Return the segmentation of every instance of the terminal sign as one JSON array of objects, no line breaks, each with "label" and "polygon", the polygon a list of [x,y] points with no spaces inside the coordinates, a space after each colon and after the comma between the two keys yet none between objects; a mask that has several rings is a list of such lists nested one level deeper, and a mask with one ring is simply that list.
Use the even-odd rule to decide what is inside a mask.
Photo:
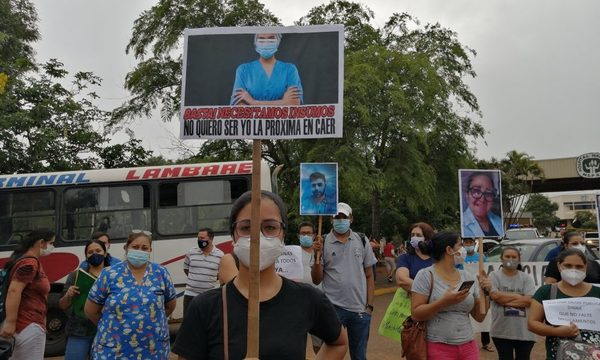
[{"label": "terminal sign", "polygon": [[576,162],[577,164],[577,172],[579,176],[586,178],[600,178],[600,153],[587,153],[578,157]]}]

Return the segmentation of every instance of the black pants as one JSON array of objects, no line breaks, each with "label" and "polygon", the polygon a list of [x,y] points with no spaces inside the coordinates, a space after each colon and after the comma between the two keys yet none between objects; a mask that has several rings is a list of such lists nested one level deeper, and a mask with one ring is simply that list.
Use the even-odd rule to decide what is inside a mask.
[{"label": "black pants", "polygon": [[498,360],[530,360],[530,354],[535,343],[534,341],[528,341],[514,340],[504,339],[493,337],[492,339],[498,352]]},{"label": "black pants", "polygon": [[186,313],[186,312],[189,305],[194,298],[195,296],[188,295],[184,295],[183,304],[183,310],[184,318]]},{"label": "black pants", "polygon": [[490,344],[490,333],[488,332],[481,332],[481,338],[482,346],[488,346],[486,345]]}]

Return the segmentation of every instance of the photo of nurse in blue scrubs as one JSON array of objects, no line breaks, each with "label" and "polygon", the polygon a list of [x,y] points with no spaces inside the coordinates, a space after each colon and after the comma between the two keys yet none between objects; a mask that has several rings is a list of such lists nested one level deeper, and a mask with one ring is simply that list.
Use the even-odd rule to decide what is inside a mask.
[{"label": "photo of nurse in blue scrubs", "polygon": [[296,65],[277,60],[275,55],[282,39],[282,35],[277,33],[260,33],[254,35],[254,43],[255,49],[259,56],[257,60],[239,65],[236,70],[235,78],[230,103],[232,105],[299,105],[303,104],[303,90],[299,74]]}]

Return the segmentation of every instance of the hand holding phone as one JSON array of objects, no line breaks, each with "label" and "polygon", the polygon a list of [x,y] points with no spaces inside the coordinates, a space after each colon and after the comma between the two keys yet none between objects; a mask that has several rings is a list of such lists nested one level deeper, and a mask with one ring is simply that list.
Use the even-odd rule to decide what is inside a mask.
[{"label": "hand holding phone", "polygon": [[460,292],[464,290],[470,290],[470,289],[474,284],[475,281],[471,280],[472,281],[464,281],[460,286],[458,290],[458,292]]}]

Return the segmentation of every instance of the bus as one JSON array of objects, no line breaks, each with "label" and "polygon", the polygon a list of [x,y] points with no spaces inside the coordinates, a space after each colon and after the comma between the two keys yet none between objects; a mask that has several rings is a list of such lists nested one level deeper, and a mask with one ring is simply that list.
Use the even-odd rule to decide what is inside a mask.
[{"label": "bus", "polygon": [[[132,229],[152,231],[152,261],[164,265],[169,270],[178,293],[178,305],[170,320],[176,324],[182,317],[182,297],[186,280],[183,270],[183,261],[186,251],[197,245],[197,230],[207,226],[215,231],[214,244],[228,252],[232,249],[228,226],[228,217],[233,202],[242,194],[251,189],[252,161],[238,161],[232,162],[155,166],[130,168],[5,175],[0,176],[0,266],[4,266],[18,241],[33,229],[42,228],[53,229],[56,234],[55,249],[51,255],[39,258],[52,285],[48,300],[46,356],[63,354],[66,337],[64,332],[67,315],[57,306],[67,275],[78,267],[84,256],[84,245],[94,232],[101,231],[109,234],[111,241],[110,254],[123,260],[124,254],[123,244]],[[261,189],[271,190],[271,178],[268,166],[264,161],[261,165]]]}]

